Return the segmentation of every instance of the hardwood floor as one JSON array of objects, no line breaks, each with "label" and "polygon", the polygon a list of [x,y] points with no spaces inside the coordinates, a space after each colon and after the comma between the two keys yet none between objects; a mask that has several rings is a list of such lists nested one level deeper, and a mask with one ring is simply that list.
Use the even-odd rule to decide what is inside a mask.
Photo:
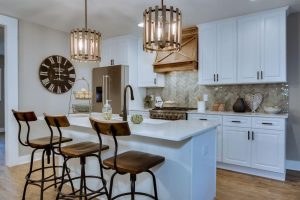
[{"label": "hardwood floor", "polygon": [[[217,175],[217,196],[216,200],[300,200],[300,172],[290,171],[289,170],[286,182],[277,181],[232,172],[223,170],[218,170]],[[0,200],[16,200],[21,199],[24,183],[24,178],[28,170],[29,164],[8,168],[4,165],[4,139],[3,134],[0,133]],[[39,200],[39,188],[29,185],[27,197],[28,200]],[[55,190],[51,188],[45,192],[45,200],[55,199]],[[39,165],[40,161],[35,164]]]}]

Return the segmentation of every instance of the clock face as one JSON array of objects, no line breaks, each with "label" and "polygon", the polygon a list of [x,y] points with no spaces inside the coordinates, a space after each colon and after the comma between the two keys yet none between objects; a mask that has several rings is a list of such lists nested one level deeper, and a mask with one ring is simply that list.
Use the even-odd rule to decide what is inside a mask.
[{"label": "clock face", "polygon": [[53,93],[60,94],[64,93],[70,90],[72,87],[75,81],[76,76],[75,71],[75,69],[73,65],[69,60],[62,56],[56,55],[54,55],[47,58],[41,63],[39,71],[40,80],[43,86],[48,90]]}]

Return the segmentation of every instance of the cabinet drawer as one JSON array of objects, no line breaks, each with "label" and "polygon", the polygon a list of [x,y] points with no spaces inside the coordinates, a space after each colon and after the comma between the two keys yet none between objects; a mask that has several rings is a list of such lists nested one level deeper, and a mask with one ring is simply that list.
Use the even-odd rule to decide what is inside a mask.
[{"label": "cabinet drawer", "polygon": [[222,116],[214,115],[197,114],[189,114],[188,116],[188,120],[194,120],[209,121],[215,122],[219,124],[220,125],[222,125]]},{"label": "cabinet drawer", "polygon": [[272,118],[254,117],[252,119],[252,128],[260,129],[264,129],[281,130],[285,130],[285,119]]},{"label": "cabinet drawer", "polygon": [[227,126],[242,127],[251,127],[251,117],[235,116],[224,116],[223,119],[223,126]]}]

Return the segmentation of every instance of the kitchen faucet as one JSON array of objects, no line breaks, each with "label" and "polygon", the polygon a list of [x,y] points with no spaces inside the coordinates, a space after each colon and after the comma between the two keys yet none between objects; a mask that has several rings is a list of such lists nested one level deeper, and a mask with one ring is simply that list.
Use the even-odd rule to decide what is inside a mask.
[{"label": "kitchen faucet", "polygon": [[124,94],[123,109],[123,121],[127,121],[127,90],[129,87],[130,91],[131,100],[134,100],[133,90],[131,86],[130,85],[126,85],[124,89]]}]

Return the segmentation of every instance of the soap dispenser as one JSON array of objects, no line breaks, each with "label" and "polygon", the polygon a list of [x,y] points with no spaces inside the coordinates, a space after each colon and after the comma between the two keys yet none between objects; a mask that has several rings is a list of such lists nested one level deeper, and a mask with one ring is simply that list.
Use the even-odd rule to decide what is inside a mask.
[{"label": "soap dispenser", "polygon": [[112,108],[110,104],[108,103],[112,101],[110,100],[106,100],[106,102],[103,106],[102,111],[103,118],[106,120],[111,120],[112,116]]}]

